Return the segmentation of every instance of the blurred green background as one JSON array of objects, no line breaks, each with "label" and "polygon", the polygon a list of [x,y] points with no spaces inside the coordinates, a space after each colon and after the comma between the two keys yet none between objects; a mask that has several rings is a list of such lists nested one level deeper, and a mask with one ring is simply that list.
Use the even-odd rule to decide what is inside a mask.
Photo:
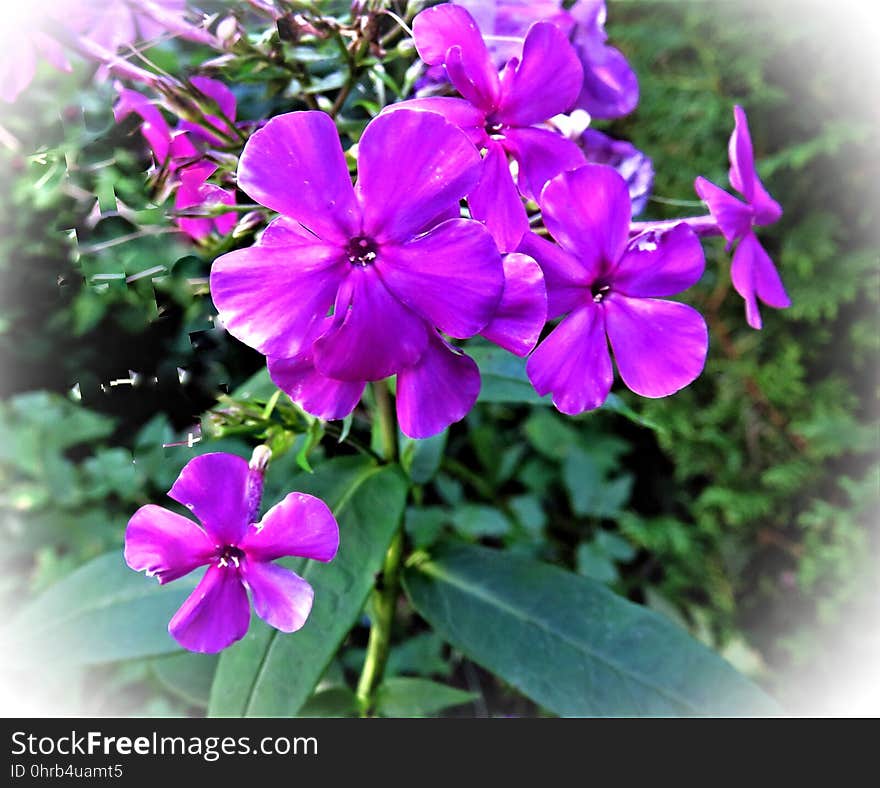
[{"label": "blurred green background", "polygon": [[[608,31],[639,73],[642,99],[633,116],[596,126],[631,141],[654,159],[655,195],[642,219],[701,213],[692,185],[697,174],[725,184],[733,103],[747,108],[761,176],[786,213],[779,224],[760,233],[795,302],[787,311],[764,310],[765,330],[751,331],[728,277],[729,258],[718,238],[706,244],[707,275],[689,296],[710,324],[711,344],[706,373],[693,385],[669,400],[642,401],[620,387],[618,408],[570,420],[547,408],[483,404],[449,431],[446,458],[406,521],[414,545],[429,545],[443,530],[571,567],[673,618],[771,691],[792,713],[845,713],[880,653],[877,376],[880,245],[875,232],[880,174],[875,149],[879,105],[869,28],[857,11],[800,3],[610,2]],[[7,134],[0,149],[0,350],[2,373],[0,476],[4,573],[0,576],[0,609],[13,611],[84,561],[121,545],[126,521],[139,504],[160,502],[180,468],[196,451],[223,450],[247,454],[251,447],[234,437],[185,445],[220,394],[238,387],[263,366],[261,358],[214,327],[206,280],[214,249],[196,249],[168,231],[143,182],[147,159],[136,124],[113,124],[111,85],[93,85],[86,67],[70,78],[45,70],[25,99],[0,117]],[[212,659],[171,657],[40,677],[18,691],[82,713],[201,714],[206,702]],[[452,651],[410,614],[396,636],[391,672],[440,677],[478,694],[465,714],[537,714],[534,706]],[[356,628],[325,681],[359,669],[366,629]],[[241,118],[259,115],[260,86],[237,86]],[[165,48],[166,68],[187,63],[188,51]],[[290,462],[275,470],[278,485],[289,484]],[[14,648],[15,632],[7,628],[3,641]]]}]

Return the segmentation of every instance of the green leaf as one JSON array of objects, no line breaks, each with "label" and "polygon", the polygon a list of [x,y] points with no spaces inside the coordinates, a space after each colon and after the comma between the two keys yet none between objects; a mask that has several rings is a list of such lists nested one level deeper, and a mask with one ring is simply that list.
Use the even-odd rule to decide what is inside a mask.
[{"label": "green leaf", "polygon": [[189,704],[204,708],[208,705],[211,686],[218,661],[218,655],[184,652],[153,660],[151,665],[153,672],[163,687]]},{"label": "green leaf", "polygon": [[424,717],[433,715],[447,708],[471,702],[476,696],[472,693],[422,678],[397,677],[387,679],[378,689],[376,695],[376,710],[381,717]]},{"label": "green leaf", "polygon": [[511,524],[504,514],[494,507],[476,504],[464,504],[453,511],[451,519],[456,530],[463,535],[473,538],[490,537],[498,537],[506,535],[511,530]]},{"label": "green leaf", "polygon": [[538,395],[529,381],[525,369],[525,359],[520,358],[499,347],[484,341],[475,340],[467,344],[464,351],[475,360],[480,370],[482,382],[478,402],[541,404],[552,404],[549,396],[543,398]]},{"label": "green leaf", "polygon": [[211,693],[209,716],[289,716],[297,713],[310,696],[334,654],[360,614],[404,509],[407,485],[397,467],[381,467],[362,457],[347,457],[330,461],[319,467],[313,476],[304,475],[291,484],[295,489],[321,497],[331,506],[339,522],[342,541],[336,558],[328,564],[306,561],[289,564],[315,588],[314,607],[306,624],[298,633],[284,634],[255,619],[247,636],[222,654]]},{"label": "green leaf", "polygon": [[357,716],[358,705],[355,694],[350,688],[343,686],[334,686],[318,691],[300,708],[298,717],[336,718]]},{"label": "green leaf", "polygon": [[430,481],[436,474],[440,466],[446,446],[448,430],[444,431],[430,438],[419,440],[408,438],[401,433],[399,437],[399,451],[401,459],[401,465],[415,484],[424,484]]},{"label": "green leaf", "polygon": [[415,608],[446,640],[476,662],[504,679],[543,707],[561,716],[618,715],[719,715],[780,713],[776,703],[719,657],[658,614],[618,596],[596,582],[543,563],[484,548],[458,544],[438,549],[432,557],[406,570],[403,583]]},{"label": "green leaf", "polygon": [[167,632],[168,621],[193,589],[201,574],[196,572],[171,584],[159,586],[127,567],[120,549],[96,558],[55,584],[20,612],[11,630],[19,632],[23,642],[17,652],[43,665],[56,660],[68,664],[95,664],[172,653],[181,649]]}]

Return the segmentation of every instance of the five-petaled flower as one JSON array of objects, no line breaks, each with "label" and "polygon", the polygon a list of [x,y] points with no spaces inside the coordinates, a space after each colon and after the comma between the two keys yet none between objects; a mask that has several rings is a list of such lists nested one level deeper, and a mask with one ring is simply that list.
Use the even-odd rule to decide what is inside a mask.
[{"label": "five-petaled flower", "polygon": [[742,107],[734,107],[735,127],[729,142],[729,179],[732,186],[746,198],[744,203],[701,176],[696,179],[695,188],[700,198],[707,203],[712,215],[727,241],[728,251],[738,239],[739,244],[732,258],[731,275],[734,288],[745,301],[747,322],[752,328],[759,329],[763,326],[757,299],[774,308],[788,308],[791,303],[774,264],[754,233],[754,227],[773,224],[782,216],[782,208],[767,192],[755,170],[753,149],[746,115]]},{"label": "five-petaled flower", "polygon": [[[430,97],[411,99],[385,109],[392,114],[403,109],[419,109],[438,113],[466,132],[473,143],[484,152],[479,183],[467,193],[471,215],[485,223],[502,251],[515,251],[528,226],[528,216],[519,194],[536,199],[545,183],[559,173],[585,164],[583,153],[574,143],[552,129],[538,126],[556,115],[569,111],[577,98],[583,82],[583,68],[565,34],[551,22],[538,22],[530,27],[523,43],[521,57],[512,57],[499,75],[473,17],[461,6],[446,4],[423,10],[413,21],[414,40],[421,59],[429,65],[444,65],[448,78],[462,97]],[[508,156],[518,164],[517,184],[513,181]]]},{"label": "five-petaled flower", "polygon": [[[489,329],[518,334],[524,329],[518,320],[498,320],[506,309],[523,311],[520,283],[541,280],[538,265],[519,256],[504,263],[487,229],[478,221],[460,218],[460,199],[476,185],[481,157],[465,135],[434,112],[402,111],[379,116],[368,125],[358,145],[358,180],[354,188],[333,120],[322,112],[295,112],[275,117],[249,139],[239,162],[238,186],[254,200],[282,214],[269,225],[256,245],[222,255],[213,264],[209,286],[221,320],[230,333],[267,356],[272,379],[308,412],[325,419],[342,418],[357,405],[366,383],[397,375],[397,411],[401,429],[410,437],[428,437],[463,417],[474,404],[480,388],[479,371],[472,360],[450,345],[439,332],[455,338],[467,338]],[[527,288],[534,321],[527,327],[533,345],[545,316],[543,286]]]},{"label": "five-petaled flower", "polygon": [[168,624],[170,634],[187,650],[212,653],[220,651],[245,636],[250,623],[249,589],[257,615],[282,632],[294,632],[303,626],[310,612],[314,595],[311,586],[294,572],[271,562],[285,556],[297,556],[325,562],[334,559],[339,543],[338,525],[325,503],[312,496],[294,492],[275,505],[258,522],[265,456],[256,451],[250,466],[244,458],[224,453],[210,453],[193,458],[184,468],[169,492],[169,497],[188,508],[203,525],[157,505],[143,505],[130,519],[125,533],[125,560],[132,569],[155,576],[161,585],[181,577],[201,566],[209,565],[205,575]]},{"label": "five-petaled flower", "polygon": [[558,410],[572,415],[598,407],[607,399],[613,380],[609,341],[623,382],[636,393],[651,398],[668,396],[693,381],[702,372],[708,347],[707,327],[701,315],[688,305],[662,299],[694,285],[704,270],[704,257],[698,237],[683,223],[664,233],[649,232],[628,241],[632,206],[625,181],[613,168],[603,165],[589,165],[555,177],[543,190],[540,201],[546,227],[559,246],[529,233],[521,248],[537,260],[544,270],[550,318],[567,315],[529,357],[527,374],[540,395],[551,393]]}]

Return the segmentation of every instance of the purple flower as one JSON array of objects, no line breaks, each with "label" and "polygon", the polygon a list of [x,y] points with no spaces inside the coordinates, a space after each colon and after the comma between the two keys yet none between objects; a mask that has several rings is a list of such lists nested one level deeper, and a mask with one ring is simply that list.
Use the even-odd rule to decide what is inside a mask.
[{"label": "purple flower", "polygon": [[[216,171],[217,167],[210,162],[203,161],[181,169],[179,173],[179,183],[175,197],[174,206],[179,211],[200,206],[208,207],[218,204],[235,205],[235,192],[207,183],[207,179]],[[176,222],[180,229],[194,240],[199,241],[205,239],[214,231],[221,235],[225,235],[232,230],[236,222],[236,212],[228,212],[212,217],[178,217]]]},{"label": "purple flower", "polygon": [[[480,222],[459,218],[461,198],[474,188],[480,173],[480,155],[464,134],[433,112],[401,111],[379,116],[368,125],[358,145],[358,181],[354,189],[335,126],[330,116],[320,112],[296,112],[274,117],[247,142],[238,169],[238,186],[256,201],[280,213],[254,246],[225,254],[213,263],[210,289],[221,320],[232,335],[266,355],[273,380],[308,412],[325,419],[342,418],[358,403],[365,383],[397,374],[397,409],[401,429],[412,438],[428,437],[463,417],[475,402],[480,386],[478,367],[437,333],[460,339],[476,335],[499,319],[499,306],[514,311],[523,309],[516,283],[536,273],[524,266],[505,267],[489,232]],[[512,318],[499,330],[518,332],[522,327]],[[541,308],[543,293],[531,287],[532,300]]]},{"label": "purple flower", "polygon": [[[8,103],[14,102],[29,86],[35,75],[39,58],[43,57],[57,70],[68,73],[72,70],[63,49],[59,43],[40,29],[43,19],[39,11],[35,14],[31,13],[20,18],[5,19],[3,30],[0,34],[0,99]],[[11,9],[3,9],[8,14]]]},{"label": "purple flower", "polygon": [[[569,109],[577,97],[583,78],[582,67],[564,34],[550,22],[537,23],[528,30],[520,58],[511,59],[499,76],[473,17],[462,7],[445,4],[422,11],[412,22],[416,46],[424,63],[445,66],[448,77],[463,98],[429,97],[409,100],[388,108],[391,113],[403,109],[420,109],[441,114],[468,134],[474,145],[485,151],[479,182],[467,192],[471,215],[486,224],[502,251],[515,251],[528,226],[528,218],[519,193],[535,199],[546,182],[557,174],[584,164],[584,156],[576,145],[551,129],[537,127],[552,117]],[[518,184],[514,182],[507,156],[513,157],[518,166]]]},{"label": "purple flower", "polygon": [[455,0],[455,4],[468,9],[476,20],[497,63],[502,64],[512,57],[518,57],[522,49],[522,42],[530,26],[537,21],[549,21],[558,27],[571,41],[583,68],[583,84],[575,105],[597,118],[616,118],[631,113],[638,103],[639,91],[637,77],[623,54],[615,48],[607,45],[607,35],[604,28],[607,15],[605,0],[579,0],[567,11],[559,0]]},{"label": "purple flower", "polygon": [[584,151],[587,161],[596,164],[605,164],[611,166],[623,177],[627,184],[632,205],[633,215],[638,215],[643,210],[652,190],[654,177],[654,169],[651,159],[629,142],[612,138],[597,130],[586,128],[577,140]]},{"label": "purple flower", "polygon": [[185,466],[168,495],[189,509],[203,525],[156,505],[144,505],[130,518],[125,535],[125,560],[130,568],[156,577],[160,585],[175,580],[204,565],[209,566],[202,580],[169,622],[169,632],[186,650],[216,653],[245,636],[250,623],[249,588],[256,613],[270,625],[286,633],[302,628],[310,612],[314,594],[310,585],[292,571],[271,562],[285,556],[299,556],[328,563],[335,556],[339,542],[338,525],[324,502],[303,493],[290,493],[258,522],[264,469],[232,454],[214,453],[197,456]]},{"label": "purple flower", "polygon": [[684,304],[662,299],[685,290],[698,280],[704,268],[703,250],[695,234],[683,223],[664,233],[648,232],[628,241],[631,205],[625,180],[609,166],[591,164],[556,177],[544,189],[540,199],[545,225],[559,246],[532,234],[526,236],[521,249],[541,263],[547,288],[549,318],[567,315],[534,352],[527,363],[527,374],[540,395],[552,393],[555,406],[570,416],[602,405],[613,382],[609,341],[623,382],[636,393],[651,398],[667,396],[691,383],[703,369],[708,346],[707,326],[698,311]]},{"label": "purple flower", "polygon": [[754,227],[773,224],[782,216],[782,208],[767,192],[755,171],[753,150],[746,114],[739,105],[734,108],[735,126],[729,142],[729,179],[732,186],[744,196],[745,202],[740,201],[701,176],[695,180],[695,189],[700,198],[708,204],[711,213],[728,242],[728,252],[736,240],[740,242],[732,258],[731,277],[735,289],[745,301],[747,322],[752,328],[761,329],[762,322],[757,299],[774,308],[785,308],[792,305],[775,266],[754,233]]},{"label": "purple flower", "polygon": [[156,19],[166,17],[182,18],[186,8],[186,0],[108,0],[69,0],[58,9],[60,19],[83,38],[112,53],[127,45],[156,38],[168,28]]}]

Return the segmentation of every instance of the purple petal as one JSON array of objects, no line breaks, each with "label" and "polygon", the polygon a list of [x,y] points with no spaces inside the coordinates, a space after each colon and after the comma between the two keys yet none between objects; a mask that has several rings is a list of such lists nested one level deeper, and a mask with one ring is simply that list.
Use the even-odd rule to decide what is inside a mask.
[{"label": "purple petal", "polygon": [[342,419],[354,409],[360,400],[365,386],[364,382],[339,381],[322,375],[315,369],[310,351],[307,355],[288,359],[268,359],[269,374],[274,383],[288,395],[290,399],[310,414],[325,420]]},{"label": "purple petal", "polygon": [[411,99],[388,106],[383,111],[383,115],[400,110],[415,110],[433,112],[439,115],[465,133],[474,145],[479,148],[484,147],[488,137],[485,127],[485,113],[466,100],[457,97],[438,96]]},{"label": "purple petal", "polygon": [[624,256],[612,274],[614,290],[633,297],[662,297],[674,295],[690,287],[698,281],[706,267],[702,246],[697,236],[686,224],[682,223],[665,232],[649,232],[632,239]]},{"label": "purple petal", "polygon": [[181,472],[168,494],[174,500],[182,504],[200,520],[216,546],[236,545],[244,535],[249,516],[246,490],[248,473],[248,462],[242,458],[232,454],[216,452],[198,456],[189,461]]},{"label": "purple petal", "polygon": [[747,201],[753,206],[757,224],[764,225],[775,223],[782,216],[782,208],[768,193],[757,175],[754,164],[753,149],[746,115],[741,106],[734,106],[735,127],[730,139],[728,148],[730,163],[729,178],[732,186],[745,196]]},{"label": "purple petal", "polygon": [[525,38],[521,60],[511,69],[514,59],[509,62],[502,83],[502,93],[498,109],[491,118],[512,126],[530,126],[571,109],[581,90],[583,79],[583,68],[567,37],[557,26],[550,22],[539,22],[531,26]]},{"label": "purple petal", "polygon": [[136,91],[124,88],[119,90],[119,97],[113,108],[115,120],[120,122],[131,113],[139,115],[143,121],[141,128],[141,132],[147,141],[157,162],[161,163],[165,161],[168,155],[171,144],[171,133],[168,125],[158,108],[145,96]]},{"label": "purple petal", "polygon": [[548,302],[547,315],[548,319],[554,319],[592,300],[590,284],[595,274],[584,267],[581,261],[555,244],[533,233],[526,233],[518,251],[528,255],[538,262],[543,272]]},{"label": "purple petal", "polygon": [[606,314],[606,328],[621,378],[630,389],[641,396],[652,398],[664,397],[676,392],[696,379],[703,370],[708,348],[708,333],[704,319],[694,308],[681,303],[655,299],[631,298],[613,293],[604,303]]},{"label": "purple petal", "polygon": [[[234,193],[212,184],[206,184],[206,180],[218,168],[210,162],[203,162],[180,170],[180,183],[174,201],[175,209],[180,210],[197,206],[206,206],[214,204],[224,204],[233,205],[235,201]],[[195,240],[200,240],[210,235],[215,228],[224,235],[235,223],[237,215],[233,212],[209,218],[178,218],[176,222],[180,229]]]},{"label": "purple petal", "polygon": [[747,322],[753,329],[762,329],[762,321],[757,301],[758,298],[769,306],[776,308],[788,308],[791,303],[774,264],[761,245],[754,233],[749,233],[740,243],[733,256],[731,271],[732,282],[738,294],[745,299]]},{"label": "purple petal", "polygon": [[197,567],[210,562],[215,550],[213,542],[203,530],[190,520],[164,508],[152,504],[140,507],[131,518],[126,526],[124,555],[127,565],[135,571],[145,571],[148,577],[155,576],[160,584],[169,582],[187,574]]},{"label": "purple petal", "polygon": [[[228,87],[220,81],[201,76],[195,76],[189,80],[199,93],[215,102],[224,117],[220,117],[210,114],[204,115],[204,120],[210,125],[227,135],[233,135],[234,131],[230,127],[229,121],[234,121],[236,116],[236,100],[234,95]],[[197,138],[214,145],[221,145],[225,142],[219,137],[209,132],[201,125],[182,119],[179,124],[179,128],[187,131]]]},{"label": "purple petal", "polygon": [[520,128],[505,130],[505,146],[519,164],[519,187],[523,194],[530,199],[537,200],[545,184],[560,173],[576,169],[587,163],[584,154],[577,144],[556,132],[540,128]]},{"label": "purple petal", "polygon": [[315,245],[316,236],[295,220],[284,216],[278,216],[270,222],[263,232],[257,244],[266,247],[285,247],[291,250],[296,247],[303,246],[307,247]]},{"label": "purple petal", "polygon": [[322,375],[342,381],[358,382],[383,379],[416,362],[424,350],[427,340],[427,329],[423,319],[408,308],[390,292],[377,271],[378,264],[361,268],[354,265],[337,297],[333,326],[314,343],[314,366]]},{"label": "purple petal", "polygon": [[547,309],[547,298],[542,269],[534,259],[524,254],[514,253],[504,256],[505,283],[502,299],[493,319],[482,332],[482,336],[518,356],[526,356],[536,345],[546,321]]},{"label": "purple petal", "polygon": [[445,64],[449,49],[459,47],[462,70],[479,95],[481,103],[487,107],[494,106],[497,101],[499,89],[498,75],[475,21],[465,9],[447,3],[424,10],[413,19],[414,40],[420,57],[428,65]]},{"label": "purple petal", "polygon": [[231,565],[223,567],[214,565],[209,568],[196,588],[174,615],[169,624],[168,631],[181,646],[191,651],[206,653],[217,653],[245,636],[251,619],[247,593],[236,568]]},{"label": "purple petal", "polygon": [[627,244],[631,217],[631,205],[625,181],[612,167],[588,164],[576,170],[558,175],[544,187],[540,200],[545,225],[550,233],[563,248],[578,257],[584,268],[590,272],[590,283],[618,262]]},{"label": "purple petal", "polygon": [[59,71],[69,73],[72,71],[72,67],[67,57],[64,49],[58,41],[46,34],[40,31],[36,31],[31,34],[32,40],[36,48],[40,53],[53,67]]},{"label": "purple petal", "polygon": [[581,49],[584,72],[583,87],[575,104],[596,118],[611,119],[627,115],[635,109],[639,100],[639,86],[637,76],[623,54],[614,47],[604,46],[600,54],[584,57]]},{"label": "purple petal", "polygon": [[8,45],[0,62],[0,98],[7,103],[15,102],[20,94],[31,84],[36,72],[36,55],[32,39],[26,35],[15,36]]},{"label": "purple petal", "polygon": [[210,278],[211,295],[223,324],[230,333],[241,341],[268,356],[291,358],[299,353],[305,338],[314,324],[324,318],[332,305],[340,284],[351,267],[342,251],[316,239],[310,244],[303,243],[291,248],[259,245],[230,252],[213,261]]},{"label": "purple petal", "polygon": [[700,175],[695,181],[695,190],[699,197],[707,204],[712,215],[728,242],[728,250],[736,238],[741,238],[751,232],[752,212],[749,206],[740,201]]},{"label": "purple petal", "polygon": [[258,616],[278,630],[289,633],[299,630],[306,622],[312,607],[314,592],[310,584],[289,569],[270,563],[245,560],[242,565],[242,577],[250,589],[255,610]]},{"label": "purple petal", "polygon": [[528,216],[511,174],[506,152],[500,143],[489,139],[486,154],[483,160],[480,181],[468,196],[468,204],[472,216],[486,225],[500,250],[515,250],[523,236],[529,229]]},{"label": "purple petal", "polygon": [[652,160],[628,141],[615,139],[595,129],[587,128],[580,133],[578,143],[590,163],[607,164],[614,167],[627,182],[631,200],[633,205],[633,215],[639,214],[644,208],[653,187],[654,171]]},{"label": "purple petal", "polygon": [[320,237],[328,240],[345,241],[358,234],[360,227],[360,214],[334,121],[325,113],[313,110],[283,114],[272,118],[250,137],[241,156],[238,171],[238,183],[241,189],[257,202],[296,220]]},{"label": "purple petal", "polygon": [[613,380],[613,372],[605,334],[603,310],[591,302],[564,319],[535,350],[527,362],[527,373],[538,394],[542,396],[552,392],[554,405],[566,415],[575,415],[601,406],[608,396]]},{"label": "purple petal", "polygon": [[428,438],[443,431],[449,425],[462,419],[475,404],[480,388],[480,376],[478,367],[472,359],[453,348],[435,333],[431,338],[424,354],[417,364],[400,372],[397,377],[397,413],[400,429],[407,436],[416,439]]},{"label": "purple petal", "polygon": [[446,333],[456,338],[466,338],[475,335],[489,323],[501,298],[504,285],[504,274],[500,255],[490,234],[480,222],[464,219],[449,219],[429,232],[403,245],[383,247],[376,262],[377,270],[391,292],[405,304]]},{"label": "purple petal", "polygon": [[365,235],[380,243],[388,241],[404,242],[430,227],[432,221],[455,205],[472,190],[478,180],[481,160],[477,150],[464,133],[435,113],[415,110],[399,110],[376,117],[367,127],[358,145],[358,172],[357,191],[364,217],[363,230]]},{"label": "purple petal", "polygon": [[249,560],[265,562],[286,556],[296,556],[324,562],[332,560],[336,554],[339,544],[339,529],[333,514],[322,500],[303,493],[295,492],[289,494],[265,514],[260,523],[249,528],[240,545]]}]

